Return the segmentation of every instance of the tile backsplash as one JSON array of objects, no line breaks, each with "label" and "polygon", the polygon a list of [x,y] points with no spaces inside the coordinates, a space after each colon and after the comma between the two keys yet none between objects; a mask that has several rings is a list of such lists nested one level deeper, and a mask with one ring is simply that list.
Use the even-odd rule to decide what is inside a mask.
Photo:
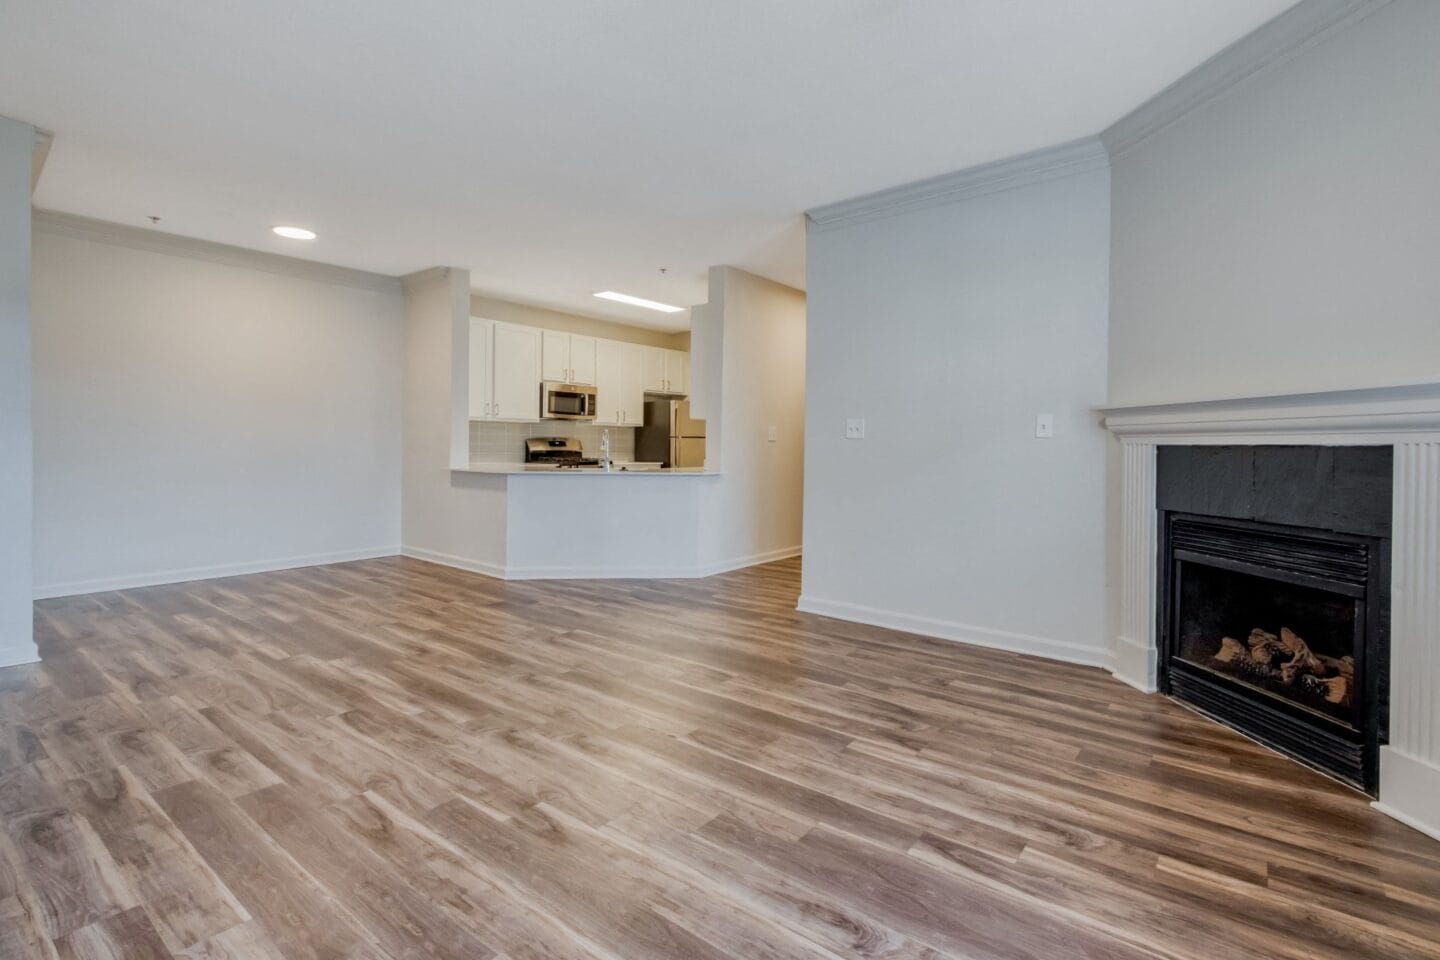
[{"label": "tile backsplash", "polygon": [[586,456],[599,457],[602,431],[609,430],[612,458],[618,461],[634,460],[635,427],[601,427],[591,424],[568,421],[546,421],[538,423],[514,423],[483,421],[471,421],[469,425],[470,459],[472,463],[518,463],[524,460],[524,439],[531,437],[573,437],[581,440]]}]

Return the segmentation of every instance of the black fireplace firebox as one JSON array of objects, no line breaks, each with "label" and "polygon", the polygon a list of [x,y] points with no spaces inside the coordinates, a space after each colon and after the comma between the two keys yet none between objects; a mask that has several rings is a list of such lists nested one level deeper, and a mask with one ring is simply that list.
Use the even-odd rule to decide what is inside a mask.
[{"label": "black fireplace firebox", "polygon": [[1388,674],[1389,571],[1392,450],[1388,447],[1160,447],[1157,462],[1157,503],[1160,513],[1160,690],[1265,744],[1374,795],[1377,786],[1379,746],[1386,741]]}]

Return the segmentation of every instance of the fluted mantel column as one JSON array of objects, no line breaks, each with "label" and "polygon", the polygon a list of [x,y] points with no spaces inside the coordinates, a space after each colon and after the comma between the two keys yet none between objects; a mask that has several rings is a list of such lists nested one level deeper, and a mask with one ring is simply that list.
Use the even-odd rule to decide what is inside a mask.
[{"label": "fluted mantel column", "polygon": [[1112,671],[1117,678],[1147,692],[1155,691],[1157,654],[1156,619],[1157,520],[1156,509],[1156,444],[1142,440],[1126,439],[1122,441],[1122,480],[1119,636],[1115,637]]},{"label": "fluted mantel column", "polygon": [[1380,801],[1375,806],[1430,834],[1440,837],[1440,442],[1428,441],[1395,444],[1393,493],[1389,745],[1381,749]]}]

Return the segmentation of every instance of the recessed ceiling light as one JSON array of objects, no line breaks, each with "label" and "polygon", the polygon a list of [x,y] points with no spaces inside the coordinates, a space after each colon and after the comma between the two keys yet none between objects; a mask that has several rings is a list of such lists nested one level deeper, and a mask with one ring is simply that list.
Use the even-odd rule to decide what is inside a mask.
[{"label": "recessed ceiling light", "polygon": [[658,302],[613,291],[595,292],[595,297],[628,304],[666,313],[675,313],[682,312],[685,308]]},{"label": "recessed ceiling light", "polygon": [[274,226],[272,229],[275,234],[288,239],[305,240],[314,240],[318,236],[315,232],[305,228],[293,226],[282,226]]}]

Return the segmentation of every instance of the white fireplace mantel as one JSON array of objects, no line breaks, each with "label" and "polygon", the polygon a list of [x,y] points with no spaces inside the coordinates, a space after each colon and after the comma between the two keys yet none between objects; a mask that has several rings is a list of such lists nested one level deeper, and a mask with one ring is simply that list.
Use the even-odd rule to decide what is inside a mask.
[{"label": "white fireplace mantel", "polygon": [[1098,411],[1122,445],[1120,620],[1112,651],[1112,669],[1117,678],[1153,693],[1157,667],[1157,570],[1156,448],[1161,445],[1296,444],[1327,445],[1391,445],[1394,449],[1391,585],[1389,744],[1381,749],[1378,809],[1440,839],[1440,382],[1331,392],[1105,408]]}]

